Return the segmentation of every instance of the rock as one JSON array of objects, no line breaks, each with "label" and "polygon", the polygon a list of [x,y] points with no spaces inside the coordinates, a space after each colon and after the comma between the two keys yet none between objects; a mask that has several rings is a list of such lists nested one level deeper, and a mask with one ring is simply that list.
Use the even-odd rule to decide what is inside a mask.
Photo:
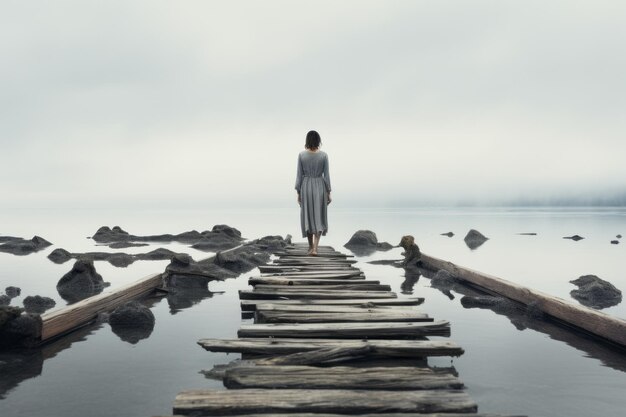
[{"label": "rock", "polygon": [[572,235],[574,236],[563,237],[563,239],[568,239],[572,240],[577,241],[584,239],[585,238],[578,235]]},{"label": "rock", "polygon": [[173,288],[167,295],[167,301],[170,308],[170,313],[175,314],[184,309],[190,308],[205,299],[212,297],[214,293],[205,288],[196,288],[192,289],[178,288]]},{"label": "rock", "polygon": [[216,252],[222,250],[230,249],[237,246],[241,243],[241,239],[234,238],[225,233],[205,232],[202,239],[192,245],[192,248],[199,250],[212,252]]},{"label": "rock", "polygon": [[154,314],[147,307],[136,301],[132,301],[116,308],[109,316],[108,321],[114,333],[122,340],[132,344],[136,344],[141,340],[149,337],[154,329],[155,321]]},{"label": "rock", "polygon": [[399,260],[376,260],[367,262],[367,263],[375,265],[385,265],[392,266],[400,268],[403,264],[403,260],[397,259]]},{"label": "rock", "polygon": [[44,239],[38,236],[34,236],[32,239],[28,240],[22,238],[6,236],[0,241],[5,243],[0,244],[0,252],[3,252],[21,256],[27,255],[43,249],[51,245],[51,243]]},{"label": "rock", "polygon": [[11,302],[11,297],[10,297],[7,295],[2,294],[1,296],[0,294],[0,306],[8,306]]},{"label": "rock", "polygon": [[139,254],[135,255],[136,258],[142,260],[171,260],[174,256],[178,255],[177,253],[167,249],[163,248],[159,248],[144,254]]},{"label": "rock", "polygon": [[532,236],[536,236],[538,234],[534,232],[529,232],[527,233],[518,233],[518,235]]},{"label": "rock", "polygon": [[584,275],[575,280],[569,281],[580,288],[570,291],[571,296],[585,306],[597,309],[601,309],[614,306],[618,304],[622,301],[622,292],[609,282],[601,279],[594,275]]},{"label": "rock", "polygon": [[448,233],[444,233],[440,234],[443,236],[452,237],[454,236],[454,233],[452,232],[446,232]]},{"label": "rock", "polygon": [[36,295],[34,296],[28,296],[23,300],[23,304],[26,312],[30,313],[41,314],[47,310],[54,307],[56,303],[52,298]]},{"label": "rock", "polygon": [[86,259],[78,259],[71,270],[61,278],[57,284],[57,290],[62,298],[71,303],[76,302],[89,297],[100,293],[106,285],[105,284],[100,274],[97,273],[92,260]]},{"label": "rock", "polygon": [[614,244],[619,244],[619,241],[617,240],[613,240],[609,243]]},{"label": "rock", "polygon": [[348,242],[344,246],[358,256],[365,256],[370,255],[378,250],[386,251],[394,247],[392,245],[386,242],[378,242],[376,234],[374,232],[367,230],[360,230],[355,232]]},{"label": "rock", "polygon": [[490,309],[497,313],[508,315],[515,314],[520,314],[525,311],[525,307],[521,304],[515,302],[507,298],[491,296],[465,296],[461,298],[461,303],[464,308],[479,308]]},{"label": "rock", "polygon": [[27,347],[32,347],[38,344],[41,336],[42,322],[40,316],[35,314],[22,314],[22,309],[15,307],[0,307],[0,347],[4,348]]},{"label": "rock", "polygon": [[235,228],[227,225],[216,225],[212,228],[212,232],[224,234],[234,239],[236,239],[243,240],[241,236],[241,232]]},{"label": "rock", "polygon": [[268,262],[270,257],[268,253],[255,253],[254,248],[242,248],[239,250],[231,251],[226,253],[220,252],[217,253],[214,260],[215,265],[233,272],[240,273],[247,272],[255,268],[260,265]]},{"label": "rock", "polygon": [[9,286],[5,289],[5,294],[11,298],[13,298],[17,297],[21,294],[21,290],[19,287]]},{"label": "rock", "polygon": [[621,236],[623,235],[620,234],[616,235],[617,240],[618,239],[621,239],[623,237]]},{"label": "rock", "polygon": [[399,245],[406,251],[401,254],[406,258],[402,262],[402,267],[414,267],[418,265],[421,261],[421,253],[418,246],[415,242],[414,236],[410,235],[406,235],[401,238]]},{"label": "rock", "polygon": [[130,240],[130,234],[122,229],[118,226],[114,226],[112,229],[106,226],[101,226],[97,231],[92,237],[93,240],[100,243],[117,242]]},{"label": "rock", "polygon": [[60,264],[64,263],[73,258],[73,254],[72,254],[66,250],[61,248],[56,248],[58,249],[54,249],[48,256],[48,259],[55,263]]},{"label": "rock", "polygon": [[183,254],[178,254],[172,258],[163,275],[164,286],[169,289],[170,288],[206,289],[209,281],[214,280],[221,280],[228,278],[236,277],[238,274],[223,268],[215,264],[213,259],[197,262],[192,259],[189,255]]},{"label": "rock", "polygon": [[467,234],[464,239],[467,246],[472,250],[476,249],[489,239],[475,229],[471,229]]},{"label": "rock", "polygon": [[291,236],[289,235],[284,239],[280,236],[266,236],[259,239],[254,240],[251,244],[260,250],[274,253],[279,252],[291,243]]}]

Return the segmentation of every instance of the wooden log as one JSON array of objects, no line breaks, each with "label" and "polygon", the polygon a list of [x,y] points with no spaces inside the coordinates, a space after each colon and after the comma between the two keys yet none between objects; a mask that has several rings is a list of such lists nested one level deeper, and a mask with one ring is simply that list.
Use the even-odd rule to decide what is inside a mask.
[{"label": "wooden log", "polygon": [[441,320],[432,322],[420,322],[398,323],[392,322],[370,323],[325,323],[303,324],[264,324],[242,325],[238,332],[238,337],[276,337],[299,338],[337,338],[352,339],[357,338],[378,339],[413,338],[431,336],[450,336],[450,327],[448,321]]},{"label": "wooden log", "polygon": [[331,285],[289,285],[263,284],[255,285],[255,291],[264,291],[268,290],[301,292],[304,291],[315,291],[319,290],[330,291],[373,291],[378,292],[382,291],[387,292],[391,291],[390,285],[384,284],[371,284],[358,282],[354,283],[345,283]]},{"label": "wooden log", "polygon": [[41,315],[42,323],[42,328],[41,341],[44,342],[58,336],[73,330],[96,319],[97,315],[101,312],[105,312],[110,311],[123,304],[129,301],[143,297],[154,291],[155,288],[162,285],[162,278],[160,273],[149,275],[132,283],[113,289],[107,291],[54,311],[47,313]]},{"label": "wooden log", "polygon": [[247,389],[245,390],[194,390],[181,392],[177,395],[174,403],[173,412],[185,415],[198,415],[266,413],[290,413],[296,410],[300,412],[352,414],[394,412],[475,412],[478,407],[466,392],[457,390],[386,391],[378,390],[345,390]]},{"label": "wooden log", "polygon": [[465,352],[459,345],[451,341],[443,340],[370,340],[332,339],[256,338],[241,338],[237,339],[201,339],[197,343],[208,351],[217,352],[226,352],[248,354],[263,356],[270,355],[280,355],[311,351],[323,348],[336,347],[342,347],[355,349],[366,346],[373,347],[372,355],[378,357],[411,358],[420,358],[430,356],[460,356]]},{"label": "wooden log", "polygon": [[260,285],[276,285],[291,286],[332,285],[340,285],[348,283],[352,284],[369,285],[380,285],[380,281],[376,280],[370,280],[360,279],[360,277],[349,277],[344,279],[324,278],[320,279],[314,278],[249,278],[248,283],[253,286]]},{"label": "wooden log", "polygon": [[334,389],[401,390],[464,389],[463,382],[451,374],[437,373],[428,368],[404,367],[382,367],[364,368],[340,366],[331,367],[301,366],[245,366],[232,368],[225,372],[224,385],[230,389],[255,388],[278,389]]},{"label": "wooden log", "polygon": [[336,313],[312,313],[310,312],[298,313],[279,311],[256,310],[255,315],[255,323],[334,323],[365,322],[431,322],[435,320],[424,313],[414,312],[368,312],[348,313],[344,312]]},{"label": "wooden log", "polygon": [[335,300],[327,299],[322,300],[308,299],[303,299],[299,300],[293,299],[288,300],[284,299],[271,299],[249,300],[243,300],[240,302],[242,311],[255,311],[257,304],[262,304],[271,303],[277,305],[295,305],[299,306],[304,305],[369,305],[392,306],[414,306],[422,304],[425,298],[419,297],[418,298],[388,299],[375,299],[371,298],[367,299],[339,299]]},{"label": "wooden log", "polygon": [[266,300],[275,299],[316,299],[320,300],[339,299],[369,299],[392,298],[397,298],[396,294],[392,292],[380,291],[348,291],[320,290],[298,291],[274,290],[240,290],[239,295],[240,299],[262,299]]},{"label": "wooden log", "polygon": [[437,270],[444,269],[456,277],[472,285],[511,299],[526,305],[532,304],[536,308],[561,322],[597,336],[623,347],[626,346],[626,320],[615,317],[584,306],[572,304],[560,298],[493,276],[486,274],[429,256],[422,254],[422,262],[429,269]]}]

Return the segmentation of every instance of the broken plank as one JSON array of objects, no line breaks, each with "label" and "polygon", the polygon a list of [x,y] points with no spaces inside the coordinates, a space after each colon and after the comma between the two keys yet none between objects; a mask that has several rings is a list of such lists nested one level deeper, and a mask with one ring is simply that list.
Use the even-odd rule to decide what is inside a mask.
[{"label": "broken plank", "polygon": [[369,299],[392,298],[397,298],[396,294],[392,292],[382,291],[348,291],[320,290],[299,291],[275,290],[239,290],[239,296],[241,300],[250,299],[262,299],[266,300],[275,299],[316,299],[320,300],[333,299]]},{"label": "broken plank", "polygon": [[310,312],[298,313],[278,311],[257,310],[255,314],[255,323],[334,323],[357,322],[430,322],[435,321],[426,314],[414,311],[412,312],[364,312],[318,313],[312,313]]},{"label": "broken plank", "polygon": [[419,297],[418,298],[386,299],[375,299],[371,298],[367,299],[338,299],[334,300],[328,299],[321,300],[309,299],[302,299],[298,300],[294,299],[289,300],[277,299],[242,300],[240,304],[242,311],[255,311],[257,304],[262,304],[271,303],[277,305],[359,305],[363,306],[370,305],[393,306],[414,306],[422,304],[425,298]]},{"label": "broken plank", "polygon": [[277,337],[300,338],[342,338],[346,339],[363,338],[371,339],[410,338],[432,336],[450,336],[449,322],[444,320],[431,322],[417,322],[399,323],[395,322],[357,323],[323,323],[301,324],[264,324],[242,325],[237,333],[239,337]]},{"label": "broken plank", "polygon": [[364,368],[340,366],[332,367],[300,366],[245,366],[232,368],[225,372],[224,385],[230,389],[253,388],[280,389],[345,389],[388,390],[418,390],[441,389],[461,389],[465,386],[458,378],[450,374],[436,373],[428,368],[404,367],[384,367]]},{"label": "broken plank", "polygon": [[372,346],[375,357],[418,358],[429,356],[461,356],[465,351],[455,342],[441,340],[372,340],[336,339],[323,339],[263,338],[240,338],[238,339],[201,339],[197,343],[208,351],[217,352],[230,352],[265,356],[266,355],[280,355],[311,351],[323,348],[336,347],[352,348],[356,349],[367,346]]},{"label": "broken plank", "polygon": [[186,415],[253,413],[289,413],[296,409],[300,412],[349,414],[397,412],[476,412],[477,406],[466,392],[458,390],[385,391],[379,390],[331,390],[267,389],[223,390],[192,390],[179,393],[174,402],[173,412]]}]

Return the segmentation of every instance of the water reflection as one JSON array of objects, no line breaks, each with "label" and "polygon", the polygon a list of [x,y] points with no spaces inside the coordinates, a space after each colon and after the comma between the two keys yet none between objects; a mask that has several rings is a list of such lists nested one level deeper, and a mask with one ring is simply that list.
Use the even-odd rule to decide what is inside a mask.
[{"label": "water reflection", "polygon": [[212,298],[215,293],[208,290],[208,288],[171,288],[167,295],[167,301],[170,308],[170,311],[173,315],[185,309],[192,307],[207,298]]}]

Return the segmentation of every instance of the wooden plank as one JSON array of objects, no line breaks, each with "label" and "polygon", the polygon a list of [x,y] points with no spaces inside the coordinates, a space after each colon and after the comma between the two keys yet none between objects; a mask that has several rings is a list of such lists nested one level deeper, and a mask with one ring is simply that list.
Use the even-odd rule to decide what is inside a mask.
[{"label": "wooden plank", "polygon": [[57,310],[41,315],[42,323],[42,328],[41,341],[44,342],[50,339],[63,334],[92,321],[96,319],[98,313],[103,312],[110,311],[127,302],[145,296],[153,291],[157,287],[162,285],[162,278],[160,273],[149,275],[134,282],[114,289],[112,289]]},{"label": "wooden plank", "polygon": [[[472,413],[437,413],[433,414],[417,413],[386,413],[366,414],[357,414],[361,417],[528,417],[521,415],[512,415]],[[294,417],[345,417],[345,414],[313,413],[309,413],[289,412],[288,414],[280,413],[262,413],[227,415],[222,414],[218,415],[212,414],[213,417],[287,417],[285,416]],[[157,417],[182,417],[179,415],[175,416],[154,416]]]},{"label": "wooden plank", "polygon": [[301,292],[304,291],[315,291],[319,290],[330,291],[374,291],[378,292],[382,291],[387,292],[391,291],[390,285],[384,284],[374,284],[357,282],[355,283],[345,283],[331,285],[288,285],[266,284],[261,284],[255,285],[255,291],[264,291],[268,290]]},{"label": "wooden plank", "polygon": [[356,313],[371,312],[375,313],[400,312],[420,312],[413,306],[385,306],[368,304],[352,305],[309,305],[303,304],[297,305],[275,304],[270,301],[266,303],[257,304],[256,311],[278,311],[288,313]]},{"label": "wooden plank", "polygon": [[355,269],[356,270],[324,271],[319,271],[315,270],[311,271],[282,272],[262,273],[258,278],[274,277],[281,278],[305,278],[309,277],[311,278],[322,279],[326,278],[331,279],[344,279],[352,277],[362,279],[366,278],[365,277],[362,271]]},{"label": "wooden plank", "polygon": [[217,352],[225,352],[249,354],[262,356],[269,355],[281,355],[312,351],[319,349],[332,347],[359,348],[369,346],[373,347],[373,352],[380,357],[409,358],[420,358],[430,356],[460,356],[465,352],[459,345],[451,341],[443,340],[364,340],[342,339],[325,339],[263,338],[240,338],[236,339],[201,339],[197,343],[208,351]]},{"label": "wooden plank", "polygon": [[375,339],[404,338],[432,336],[450,336],[450,327],[448,321],[441,320],[432,322],[420,322],[398,323],[392,322],[370,323],[325,323],[303,324],[264,324],[242,325],[238,332],[238,337],[277,337],[300,338],[338,338],[349,339],[360,338]]},{"label": "wooden plank", "polygon": [[353,284],[368,285],[380,285],[380,281],[376,280],[371,280],[359,279],[359,277],[352,277],[341,279],[325,278],[321,279],[313,278],[277,278],[272,277],[268,278],[249,278],[248,283],[253,286],[260,285],[275,285],[292,286],[329,285],[340,285],[348,283]]},{"label": "wooden plank", "polygon": [[297,300],[293,299],[289,300],[281,299],[270,299],[248,300],[243,300],[240,302],[242,311],[255,311],[257,304],[262,304],[271,303],[277,305],[356,305],[367,305],[394,306],[414,306],[422,304],[425,298],[419,297],[418,298],[388,299],[375,299],[371,298],[367,299],[341,299],[333,300],[329,299],[321,300],[307,299]]},{"label": "wooden plank", "polygon": [[358,262],[354,260],[342,258],[319,257],[304,257],[300,258],[292,257],[288,257],[286,258],[281,258],[273,260],[273,264],[285,265],[296,264],[315,264],[326,265],[330,264],[345,265],[352,265]]},{"label": "wooden plank", "polygon": [[335,272],[348,272],[357,271],[361,272],[359,269],[349,265],[343,266],[330,265],[328,266],[308,265],[292,266],[269,265],[262,265],[257,268],[263,273],[266,272],[294,272],[309,271],[334,273]]},{"label": "wooden plank", "polygon": [[414,311],[412,312],[352,312],[348,313],[344,312],[336,313],[314,313],[310,312],[298,313],[279,311],[257,310],[255,313],[255,323],[337,323],[360,322],[430,322],[435,321],[426,314]]},{"label": "wooden plank", "polygon": [[392,298],[397,298],[396,293],[384,291],[338,291],[330,290],[300,291],[272,290],[240,290],[239,295],[240,299],[262,299],[266,300],[275,299],[316,299],[320,300],[325,299],[369,299]]},{"label": "wooden plank", "polygon": [[226,371],[223,385],[230,389],[255,388],[278,389],[335,389],[400,390],[464,389],[463,383],[456,377],[450,374],[436,373],[428,368],[404,367],[383,367],[363,368],[340,366],[331,367],[299,366],[244,366],[232,368]]},{"label": "wooden plank", "polygon": [[543,312],[569,325],[573,326],[622,346],[626,346],[626,320],[621,319],[581,305],[574,305],[560,298],[493,276],[486,274],[429,256],[422,254],[422,261],[427,268],[435,270],[442,269],[470,284],[527,305],[532,303],[534,308],[538,308]]},{"label": "wooden plank", "polygon": [[[308,252],[299,250],[295,251],[290,251],[274,253],[278,256],[282,258],[301,257],[309,257]],[[325,252],[321,252],[319,250],[316,257],[326,257],[349,258],[354,258],[354,255],[350,255],[339,252],[330,252],[332,251]]]},{"label": "wooden plank", "polygon": [[173,412],[185,415],[199,415],[262,413],[289,413],[295,410],[299,412],[352,414],[394,412],[475,412],[478,407],[466,392],[457,390],[386,391],[378,390],[320,390],[274,389],[216,390],[194,390],[181,392],[177,395],[174,403]]}]

